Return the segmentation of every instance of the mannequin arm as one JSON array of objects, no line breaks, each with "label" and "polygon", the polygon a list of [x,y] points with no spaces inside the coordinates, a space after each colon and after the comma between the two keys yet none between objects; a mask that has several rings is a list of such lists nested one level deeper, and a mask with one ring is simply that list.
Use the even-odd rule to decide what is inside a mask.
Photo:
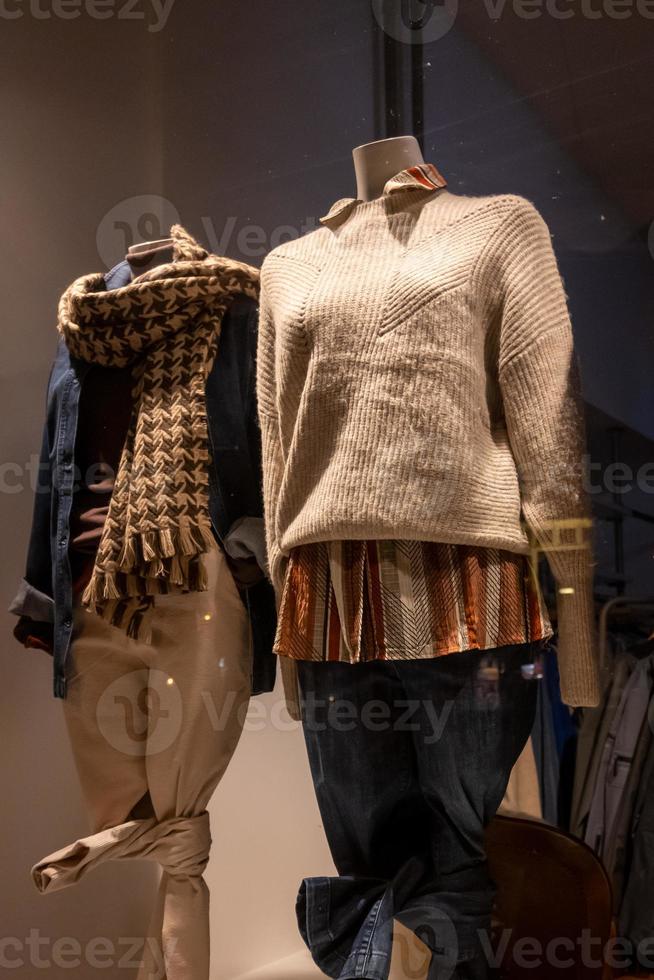
[{"label": "mannequin arm", "polygon": [[268,573],[278,601],[281,593],[284,560],[280,549],[276,527],[276,510],[284,469],[283,453],[280,435],[276,401],[277,396],[275,339],[273,316],[269,306],[265,287],[261,288],[257,358],[257,386],[258,414],[261,431],[262,447],[262,491],[263,495]]},{"label": "mannequin arm", "polygon": [[44,428],[39,463],[39,471],[36,477],[32,527],[29,544],[25,575],[8,610],[19,618],[13,631],[15,638],[25,646],[37,648],[52,652],[54,605],[52,593],[52,568],[50,522],[52,495],[52,476],[50,462],[50,442],[47,421]]},{"label": "mannequin arm", "polygon": [[585,439],[582,403],[572,333],[565,296],[547,226],[532,204],[516,197],[516,204],[503,224],[497,246],[501,289],[500,308],[501,315],[498,371],[508,434],[520,481],[523,517],[536,544],[546,555],[557,585],[558,648],[562,698],[568,705],[592,706],[598,702],[597,650],[593,604],[593,558],[589,539],[590,509],[583,478]]}]

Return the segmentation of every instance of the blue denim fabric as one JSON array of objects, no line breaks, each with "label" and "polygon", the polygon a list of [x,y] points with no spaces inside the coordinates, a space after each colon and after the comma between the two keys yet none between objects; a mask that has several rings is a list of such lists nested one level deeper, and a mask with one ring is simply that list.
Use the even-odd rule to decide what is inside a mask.
[{"label": "blue denim fabric", "polygon": [[298,661],[303,727],[315,789],[329,845],[339,876],[304,879],[295,904],[299,927],[316,963],[328,976],[340,979],[386,980],[390,964],[393,917],[415,932],[432,951],[429,980],[487,980],[489,969],[485,943],[489,942],[491,911],[495,890],[487,868],[483,833],[502,800],[512,768],[527,741],[534,721],[539,680],[526,679],[521,667],[534,659],[536,645],[524,644],[488,651],[468,651],[426,660],[364,662],[357,664]]},{"label": "blue denim fabric", "polygon": [[[560,757],[558,751],[553,717],[552,690],[549,674],[556,668],[555,659],[550,659],[548,650],[544,657],[545,669],[545,682],[538,685],[539,693],[536,716],[532,737],[532,741],[539,783],[542,814],[544,820],[554,826],[559,825]],[[556,682],[558,685],[558,671],[556,671]]]},{"label": "blue denim fabric", "polygon": [[[71,570],[68,554],[71,509],[75,478],[75,441],[80,393],[90,366],[70,355],[64,341],[60,338],[48,381],[46,413],[25,576],[9,610],[46,629],[53,657],[54,697],[66,696],[65,664],[70,643],[73,615]],[[236,298],[223,319],[219,353],[206,384],[206,402],[211,455],[210,474],[210,514],[215,537],[220,541],[238,517],[263,517],[261,490],[261,450],[255,399],[255,365],[258,311],[255,301],[242,297]],[[276,622],[275,599],[271,584],[265,580],[240,593],[249,612],[253,641],[252,693],[271,691],[274,685],[277,658],[272,651]],[[128,284],[133,273],[125,260],[104,276],[107,290]]]}]

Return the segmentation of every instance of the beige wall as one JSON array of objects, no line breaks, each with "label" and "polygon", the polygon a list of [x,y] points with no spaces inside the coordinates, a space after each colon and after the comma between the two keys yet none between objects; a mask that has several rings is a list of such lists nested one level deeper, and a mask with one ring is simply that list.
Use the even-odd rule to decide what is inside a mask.
[{"label": "beige wall", "polygon": [[[4,150],[0,156],[0,208],[3,233],[0,290],[3,299],[1,380],[2,418],[2,562],[0,566],[0,594],[4,611],[23,573],[33,500],[29,481],[7,472],[6,463],[23,467],[40,445],[46,378],[54,349],[56,300],[63,285],[77,274],[97,268],[96,230],[105,211],[137,185],[152,186],[158,169],[160,126],[144,123],[150,93],[156,90],[155,49],[125,25],[107,22],[102,29],[102,61],[88,43],[98,24],[71,22],[38,22],[25,18],[2,23],[0,98]],[[23,964],[6,973],[22,980],[44,975],[55,980],[96,975],[88,968],[56,967],[57,952],[52,943],[67,936],[79,942],[83,951],[94,937],[106,937],[114,943],[144,930],[154,878],[152,867],[105,867],[77,889],[45,897],[38,894],[28,874],[33,862],[87,832],[88,826],[62,722],[61,705],[51,697],[51,663],[46,654],[22,649],[11,636],[14,619],[3,612],[1,637],[2,801],[0,812],[0,863],[3,871],[0,898],[0,942],[10,940],[4,955]],[[103,67],[120,55],[139,66],[141,85],[136,88],[126,73],[112,77]],[[107,158],[108,134],[125,149],[118,157]],[[53,963],[48,970],[38,966],[39,958]],[[126,968],[119,973],[127,979],[134,973]],[[48,940],[37,949],[35,939]],[[19,492],[6,492],[10,483]]]},{"label": "beige wall", "polygon": [[210,805],[212,832],[214,840],[207,878],[212,894],[212,980],[232,980],[258,967],[286,957],[303,948],[295,921],[294,904],[299,884],[303,876],[334,873],[310,779],[305,747],[299,726],[290,720],[282,708],[279,688],[272,694],[254,700],[238,750]]}]

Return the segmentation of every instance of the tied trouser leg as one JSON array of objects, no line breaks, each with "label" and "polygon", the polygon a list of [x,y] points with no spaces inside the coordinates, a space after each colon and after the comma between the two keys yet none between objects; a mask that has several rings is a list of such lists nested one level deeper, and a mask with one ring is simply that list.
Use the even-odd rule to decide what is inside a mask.
[{"label": "tied trouser leg", "polygon": [[99,864],[109,860],[142,859],[157,861],[163,870],[137,980],[209,980],[209,892],[202,875],[208,859],[211,841],[207,805],[234,752],[243,727],[250,693],[251,644],[247,614],[221,550],[216,547],[207,554],[208,591],[157,597],[150,645],[135,641],[91,613],[77,608],[71,655],[68,693],[63,705],[75,761],[94,833],[44,858],[31,871],[37,887],[43,892],[70,886]]},{"label": "tied trouser leg", "polygon": [[302,881],[297,900],[298,926],[316,962],[327,975],[340,980],[386,980],[390,963],[393,917],[415,931],[431,951],[428,980],[487,980],[489,927],[494,891],[484,852],[484,830],[500,805],[511,771],[532,729],[536,699],[536,683],[525,679],[520,668],[533,654],[528,644],[487,652],[470,651],[426,660],[348,664],[299,662],[304,732],[315,787],[327,838],[340,877],[309,878]]}]

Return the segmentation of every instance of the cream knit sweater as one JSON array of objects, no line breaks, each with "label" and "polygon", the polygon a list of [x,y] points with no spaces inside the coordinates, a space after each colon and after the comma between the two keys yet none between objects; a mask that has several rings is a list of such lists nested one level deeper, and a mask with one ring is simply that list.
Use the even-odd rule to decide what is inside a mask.
[{"label": "cream knit sweater", "polygon": [[552,526],[589,519],[582,472],[584,436],[571,328],[563,289],[547,226],[531,202],[516,196],[468,197],[410,187],[368,202],[338,202],[318,230],[272,249],[262,264],[257,382],[263,445],[263,483],[268,555],[272,582],[279,598],[288,550],[304,542],[341,539],[396,538],[472,544],[526,553],[533,537],[544,547],[558,587],[558,648],[562,695],[568,705],[593,705],[599,701],[592,591],[592,556],[588,544],[579,548],[574,530],[552,537]]}]

